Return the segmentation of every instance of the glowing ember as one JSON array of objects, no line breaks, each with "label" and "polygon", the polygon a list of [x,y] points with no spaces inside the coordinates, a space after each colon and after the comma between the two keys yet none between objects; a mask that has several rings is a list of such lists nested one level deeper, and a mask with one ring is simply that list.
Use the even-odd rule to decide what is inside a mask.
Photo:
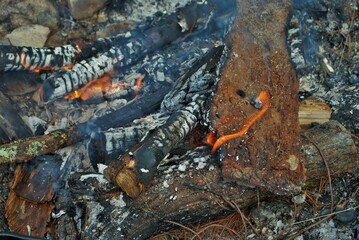
[{"label": "glowing ember", "polygon": [[71,99],[71,100],[80,98],[82,100],[87,100],[97,93],[101,92],[103,93],[111,91],[113,91],[113,88],[118,89],[116,90],[122,89],[128,85],[122,83],[113,85],[111,81],[111,76],[115,73],[114,71],[104,75],[103,77],[89,82],[82,88],[78,90],[76,90],[70,94],[64,97],[66,99]]},{"label": "glowing ember", "polygon": [[[60,69],[67,70],[72,69],[73,65],[74,64],[71,64],[59,67],[41,66],[36,66],[28,65],[26,62],[26,53],[23,51],[21,51],[20,58],[20,62],[23,67],[34,72],[47,71],[55,70],[56,69]],[[77,53],[78,54],[82,51],[80,50],[78,50]]]},{"label": "glowing ember", "polygon": [[142,82],[144,78],[145,75],[143,74],[137,78],[135,85],[135,96],[137,97],[139,93],[139,92],[141,89],[143,85],[143,82]]},{"label": "glowing ember", "polygon": [[[270,100],[270,96],[268,92],[266,91],[261,91],[261,92],[256,100],[262,103],[262,107],[260,111],[250,116],[249,119],[246,124],[244,124],[243,128],[239,131],[235,133],[223,136],[217,139],[213,145],[211,152],[213,153],[224,143],[234,138],[237,138],[243,136],[248,130],[257,120],[261,118],[264,113],[266,112],[269,107]],[[207,140],[208,142],[208,138],[207,136]]]},{"label": "glowing ember", "polygon": [[205,142],[207,144],[211,146],[213,146],[216,140],[216,135],[215,131],[211,131],[207,136]]}]

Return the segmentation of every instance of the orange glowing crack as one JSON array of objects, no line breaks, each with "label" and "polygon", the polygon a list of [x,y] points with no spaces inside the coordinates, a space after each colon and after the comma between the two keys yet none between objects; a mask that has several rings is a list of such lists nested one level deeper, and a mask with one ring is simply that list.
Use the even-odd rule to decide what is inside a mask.
[{"label": "orange glowing crack", "polygon": [[[244,135],[248,130],[257,120],[261,118],[264,113],[268,110],[270,101],[270,96],[268,92],[266,91],[261,91],[257,99],[258,100],[262,103],[262,107],[259,112],[256,113],[250,116],[248,121],[243,127],[241,130],[235,133],[227,135],[225,135],[217,139],[213,145],[211,152],[212,153],[213,153],[224,143],[232,139],[240,137]],[[207,140],[209,144],[211,140]],[[213,138],[213,132],[212,134],[211,138],[212,136]]]},{"label": "orange glowing crack", "polygon": [[116,89],[118,90],[122,89],[128,85],[124,84],[125,83],[112,84],[111,80],[111,76],[116,72],[114,70],[113,72],[107,73],[102,77],[98,79],[90,81],[90,82],[80,89],[73,92],[64,97],[66,99],[71,99],[71,100],[80,98],[82,100],[87,100],[97,93],[100,92],[109,92],[114,90],[112,89]]},{"label": "orange glowing crack", "polygon": [[141,75],[136,79],[135,88],[135,96],[137,97],[139,93],[139,92],[141,89],[143,85],[143,80],[145,75],[143,74]]}]

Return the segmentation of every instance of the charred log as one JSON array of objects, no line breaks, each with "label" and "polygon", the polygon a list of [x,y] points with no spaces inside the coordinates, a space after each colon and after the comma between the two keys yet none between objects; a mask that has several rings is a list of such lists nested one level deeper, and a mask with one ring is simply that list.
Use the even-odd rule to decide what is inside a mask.
[{"label": "charred log", "polygon": [[[194,24],[203,26],[198,27],[203,29],[213,15],[213,6],[209,3],[199,4],[195,2],[182,9],[178,9],[176,14],[170,15],[156,26],[143,31],[133,31],[119,37],[121,39],[124,37],[127,40],[120,40],[116,38],[110,40],[112,46],[108,51],[76,64],[71,70],[54,76],[47,79],[43,85],[44,101],[47,102],[71,92],[77,89],[92,80],[102,77],[105,73],[109,73],[119,67],[123,67],[132,64],[142,58],[147,54],[164,46],[174,41],[180,37],[189,34],[195,29]],[[105,46],[110,44],[104,42]]]},{"label": "charred log", "polygon": [[191,104],[180,111],[171,116],[164,126],[158,129],[135,148],[133,152],[129,152],[116,161],[113,161],[105,171],[105,175],[107,178],[115,183],[131,197],[137,197],[151,182],[156,172],[156,170],[159,164],[165,157],[179,142],[185,138],[187,134],[191,132],[198,122],[201,115],[205,99],[198,97],[200,99],[195,99]]},{"label": "charred log", "polygon": [[[142,69],[146,71],[146,83],[149,82],[143,87],[144,91],[136,98],[121,108],[101,117],[93,119],[67,129],[57,130],[46,135],[26,139],[22,139],[0,146],[0,163],[11,162],[20,162],[29,160],[34,157],[44,154],[54,152],[59,149],[64,147],[81,141],[90,137],[93,132],[100,131],[123,126],[131,122],[135,119],[143,117],[158,110],[166,94],[171,91],[172,87],[179,82],[184,81],[194,74],[202,66],[210,62],[216,52],[222,46],[216,47],[213,40],[208,39],[206,40],[196,40],[191,43],[183,42],[164,51],[162,57],[154,57],[153,67],[149,67],[149,63],[144,64]],[[167,55],[165,51],[174,51],[178,54]]]},{"label": "charred log", "polygon": [[[87,197],[88,201],[83,205],[84,195],[92,191],[78,188],[71,194],[75,205],[85,211],[83,214],[97,221],[83,221],[84,225],[80,230],[82,238],[88,238],[95,237],[99,239],[109,239],[120,236],[125,239],[146,239],[154,234],[176,227],[165,220],[174,221],[186,225],[209,220],[216,217],[236,211],[229,206],[227,202],[233,202],[241,209],[246,209],[259,201],[274,195],[273,194],[257,189],[240,186],[240,183],[231,183],[224,181],[221,175],[221,169],[214,155],[209,154],[210,149],[201,147],[180,157],[174,157],[166,160],[166,165],[161,166],[151,186],[137,198],[132,200],[109,189],[112,205],[106,197],[106,193],[93,194]],[[357,167],[358,161],[357,149],[351,136],[339,123],[331,121],[310,130],[311,138],[317,140],[316,144],[322,152],[331,169],[336,176],[352,170]],[[316,186],[320,178],[328,179],[325,165],[316,148],[309,141],[302,145],[301,156],[307,168],[307,173],[311,175],[306,182],[306,186]],[[81,177],[83,179],[88,179],[87,183],[93,182],[88,187],[101,185],[101,175],[92,174]],[[73,180],[73,187],[80,185],[84,189],[84,184],[80,182],[77,175]],[[336,152],[326,146],[335,146],[342,151]],[[104,188],[108,189],[108,185],[104,184]],[[327,130],[322,132],[323,128]]]},{"label": "charred log", "polygon": [[53,68],[57,68],[73,64],[76,56],[80,53],[80,48],[76,45],[67,45],[59,47],[51,48],[39,48],[27,47],[5,46],[0,45],[0,71],[10,71],[29,70],[42,69]]}]

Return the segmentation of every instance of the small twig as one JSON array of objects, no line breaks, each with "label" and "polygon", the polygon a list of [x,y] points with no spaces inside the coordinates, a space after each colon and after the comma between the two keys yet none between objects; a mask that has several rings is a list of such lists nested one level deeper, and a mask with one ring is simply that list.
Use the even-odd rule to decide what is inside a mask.
[{"label": "small twig", "polygon": [[230,201],[226,198],[223,195],[222,197],[227,204],[228,204],[239,213],[241,217],[243,222],[248,224],[251,228],[252,230],[255,234],[255,235],[259,236],[259,235],[255,228],[251,223],[248,218],[244,215],[236,203],[232,201]]},{"label": "small twig", "polygon": [[293,235],[290,235],[290,233],[283,237],[283,239],[293,239],[301,235],[305,232],[324,222],[332,217],[332,216],[337,214],[340,213],[354,209],[352,210],[359,208],[359,206],[357,206],[355,207],[344,210],[336,212],[333,212],[326,215],[320,216],[313,218],[309,219],[294,223],[292,225],[300,224],[301,223],[314,220],[319,218],[324,217],[324,218],[302,229],[298,232]]},{"label": "small twig", "polygon": [[351,136],[358,140],[359,140],[359,137],[352,133],[350,133]]},{"label": "small twig", "polygon": [[328,214],[315,217],[308,219],[293,223],[292,225],[296,225],[310,221],[326,217],[331,216],[333,216],[337,214],[345,212],[359,208],[359,206],[354,206],[356,207],[353,207],[346,209],[334,212]]},{"label": "small twig", "polygon": [[[211,224],[203,228],[199,231],[196,233],[198,234],[202,233],[208,229],[214,227],[219,227],[224,229],[228,231],[233,233],[235,235],[240,239],[243,237],[236,231],[226,226],[219,224]],[[190,239],[192,240],[197,236],[195,236]]]},{"label": "small twig", "polygon": [[170,220],[164,220],[164,222],[170,223],[181,227],[182,228],[189,231],[195,235],[194,237],[199,237],[197,238],[201,240],[202,239],[198,234],[198,233],[193,230],[192,229],[181,224]]},{"label": "small twig", "polygon": [[334,208],[334,197],[333,193],[332,184],[331,175],[328,163],[323,154],[321,150],[317,144],[313,141],[307,137],[306,138],[309,142],[313,144],[313,145],[318,151],[325,165],[327,172],[328,179],[329,183],[330,192],[331,200],[331,212],[333,212]]}]

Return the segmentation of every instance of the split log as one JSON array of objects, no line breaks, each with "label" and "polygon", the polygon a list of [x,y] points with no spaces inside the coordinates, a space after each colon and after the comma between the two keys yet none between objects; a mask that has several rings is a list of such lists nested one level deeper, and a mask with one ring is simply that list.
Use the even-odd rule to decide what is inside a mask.
[{"label": "split log", "polygon": [[[87,180],[81,182],[79,176],[73,176],[70,192],[75,206],[83,211],[83,215],[81,223],[82,228],[78,230],[80,239],[111,239],[120,237],[124,239],[145,239],[162,231],[177,227],[167,221],[173,221],[185,225],[206,221],[236,211],[228,205],[228,201],[233,202],[241,209],[247,209],[263,199],[274,195],[260,189],[244,187],[239,183],[230,183],[223,180],[218,162],[214,155],[209,154],[210,149],[201,147],[179,158],[175,157],[166,161],[166,165],[161,167],[152,185],[142,194],[137,198],[132,200],[121,194],[116,192],[88,194],[94,186],[104,185],[102,175],[91,174],[80,177]],[[349,172],[358,167],[358,153],[351,135],[338,122],[330,121],[307,132],[322,152],[332,172],[336,176]],[[313,144],[304,140],[300,156],[307,167],[308,178],[305,186],[316,186],[321,178],[327,179],[327,172],[322,158]],[[74,223],[70,216],[64,215],[60,222],[67,222],[68,225],[62,226],[60,233],[64,234]]]},{"label": "split log", "polygon": [[323,123],[327,121],[329,121],[332,111],[328,105],[323,100],[316,98],[309,98],[304,100],[300,103],[299,110],[299,122],[301,129],[301,130],[308,129],[310,128],[313,123]]},{"label": "split log", "polygon": [[10,99],[7,97],[0,91],[0,144],[7,143],[15,139],[29,137],[33,136],[31,129],[27,126],[19,115],[17,109],[13,105]]}]

